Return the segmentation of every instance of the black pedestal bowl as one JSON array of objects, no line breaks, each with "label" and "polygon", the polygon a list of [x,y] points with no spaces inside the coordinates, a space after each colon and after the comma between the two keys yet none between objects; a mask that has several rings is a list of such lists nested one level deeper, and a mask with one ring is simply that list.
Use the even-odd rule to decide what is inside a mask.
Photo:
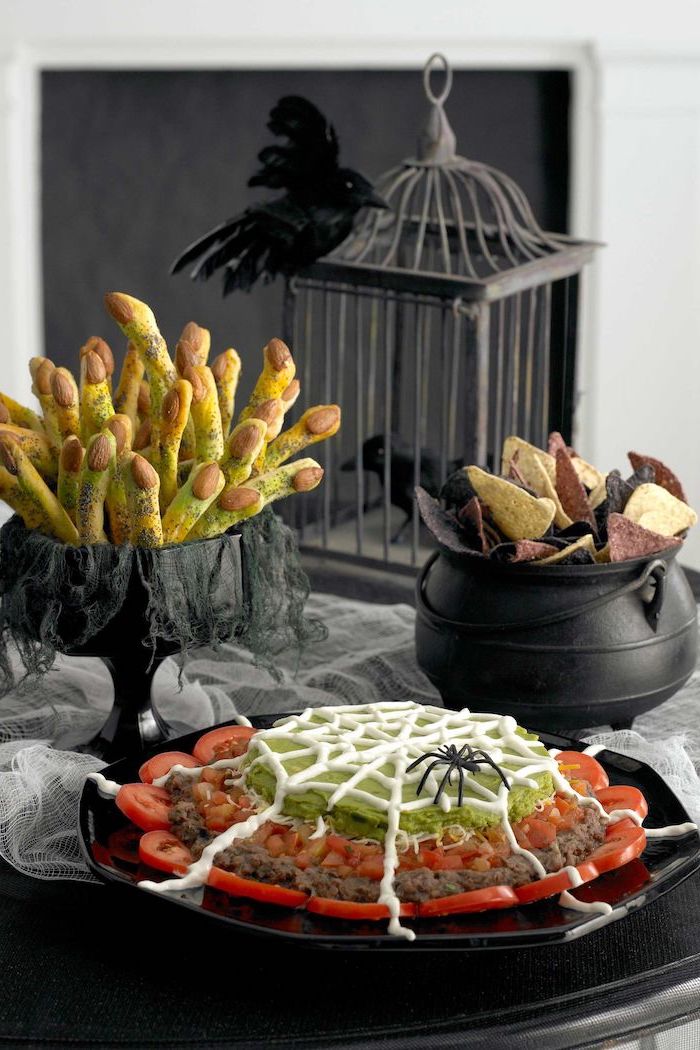
[{"label": "black pedestal bowl", "polygon": [[630,727],[635,717],[669,699],[688,679],[694,670],[697,652],[696,604],[674,549],[653,556],[613,564],[536,566],[531,564],[511,565],[439,551],[429,558],[417,582],[416,650],[418,662],[450,709],[468,708],[511,714],[528,727],[555,730],[611,725],[616,728]]},{"label": "black pedestal bowl", "polygon": [[[22,630],[34,643],[46,638],[48,610],[56,610],[50,629],[51,647],[68,656],[99,657],[108,668],[114,685],[114,703],[107,719],[96,735],[87,741],[73,730],[53,742],[56,748],[83,751],[111,761],[182,734],[193,727],[166,723],[153,705],[151,691],[153,678],[163,659],[183,650],[230,640],[242,620],[243,582],[240,535],[226,535],[192,543],[171,545],[151,551],[101,544],[99,585],[91,584],[89,599],[100,628],[86,637],[86,616],[79,600],[89,549],[60,546],[61,569],[68,580],[66,600],[58,602],[50,581],[23,577],[22,590],[33,592],[23,604]],[[11,582],[12,572],[3,566],[5,598]],[[16,633],[17,625],[5,611],[5,621]],[[36,600],[45,589],[46,605]]]}]

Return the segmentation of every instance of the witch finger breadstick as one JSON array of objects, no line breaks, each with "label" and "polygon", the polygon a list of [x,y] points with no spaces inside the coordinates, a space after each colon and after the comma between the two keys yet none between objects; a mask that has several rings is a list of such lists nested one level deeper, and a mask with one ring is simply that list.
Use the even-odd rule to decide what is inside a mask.
[{"label": "witch finger breadstick", "polygon": [[215,461],[196,466],[193,470],[184,486],[180,489],[163,516],[163,543],[182,542],[188,535],[198,520],[220,493],[225,483],[224,475]]},{"label": "witch finger breadstick", "polygon": [[91,336],[80,350],[81,357],[91,351],[97,354],[102,361],[105,368],[106,380],[111,395],[112,389],[112,379],[115,369],[115,363],[114,356],[110,347],[101,337]]},{"label": "witch finger breadstick", "polygon": [[65,439],[59,458],[59,464],[57,488],[57,498],[73,522],[76,522],[80,482],[80,476],[84,455],[84,450],[78,436],[70,435]]},{"label": "witch finger breadstick", "polygon": [[41,406],[44,431],[52,451],[57,455],[62,445],[62,436],[58,425],[56,407],[51,387],[52,376],[55,371],[55,365],[48,358],[34,358],[30,364],[36,364],[32,370],[33,388]]},{"label": "witch finger breadstick", "polygon": [[[26,429],[33,430],[45,436],[43,424],[39,416],[32,410],[19,403],[4,393],[0,392],[0,402],[9,415],[9,421],[15,425]],[[8,421],[3,418],[2,422]]]},{"label": "witch finger breadstick", "polygon": [[22,517],[28,527],[35,528],[71,545],[77,545],[79,541],[77,529],[66,512],[39,474],[19,444],[7,437],[0,439],[0,456],[5,470],[11,481],[6,478],[6,491],[2,492],[3,497]]},{"label": "witch finger breadstick", "polygon": [[45,480],[53,482],[57,475],[57,460],[45,436],[35,431],[20,427],[13,424],[0,424],[0,438],[6,437],[14,440],[20,445],[35,467]]},{"label": "witch finger breadstick", "polygon": [[269,471],[312,444],[326,439],[334,435],[340,427],[341,413],[339,406],[335,405],[317,406],[306,411],[298,421],[290,428],[271,441],[267,448],[264,463],[264,472]]},{"label": "witch finger breadstick", "polygon": [[194,359],[186,362],[192,364],[207,364],[211,343],[211,336],[209,330],[199,325],[195,321],[190,321],[184,327],[177,345],[176,350],[182,345],[187,347],[194,355]]},{"label": "witch finger breadstick", "polygon": [[54,401],[57,425],[63,442],[71,435],[79,436],[81,432],[80,409],[80,398],[77,384],[69,369],[60,367],[55,369],[51,376],[51,390]]},{"label": "witch finger breadstick", "polygon": [[130,532],[130,521],[126,489],[125,472],[131,461],[132,426],[130,418],[124,414],[115,414],[109,421],[107,425],[116,442],[116,459],[108,487],[106,500],[110,529],[110,537],[113,543],[120,545],[129,542]]},{"label": "witch finger breadstick", "polygon": [[165,510],[175,496],[178,486],[178,466],[181,441],[189,417],[192,398],[192,385],[185,378],[176,381],[166,395],[163,402],[160,435],[159,469],[160,477],[160,509]]},{"label": "witch finger breadstick", "polygon": [[325,472],[315,460],[307,458],[278,468],[267,474],[249,480],[237,488],[227,487],[221,494],[217,502],[212,505],[188,535],[188,540],[212,537],[222,533],[245,518],[253,516],[269,503],[292,494],[310,491],[318,486]]},{"label": "witch finger breadstick", "polygon": [[295,377],[295,365],[290,350],[282,340],[272,339],[263,349],[264,366],[247,404],[239,416],[239,422],[255,414],[255,409],[261,404],[271,399],[279,398]]},{"label": "witch finger breadstick", "polygon": [[128,339],[132,341],[142,356],[144,362],[150,389],[152,428],[153,428],[152,447],[156,453],[159,446],[157,429],[160,423],[163,398],[177,378],[177,373],[168,353],[166,344],[159,330],[154,316],[151,310],[145,303],[122,293],[115,292],[106,294],[104,301],[107,311],[117,323]]},{"label": "witch finger breadstick", "polygon": [[102,430],[114,414],[114,410],[108,385],[106,369],[101,357],[95,351],[89,350],[81,359],[81,433],[83,442],[86,446],[92,436]]},{"label": "witch finger breadstick", "polygon": [[115,413],[129,415],[134,433],[138,424],[138,408],[141,383],[143,379],[145,368],[144,362],[135,346],[129,342],[122,367],[119,382],[113,396],[113,401]]},{"label": "witch finger breadstick", "polygon": [[251,418],[235,426],[226,443],[226,452],[220,463],[227,487],[234,487],[243,483],[250,476],[253,465],[266,442],[267,424],[261,420]]},{"label": "witch finger breadstick", "polygon": [[196,442],[195,456],[198,461],[218,460],[223,456],[224,444],[222,426],[216,384],[211,370],[208,366],[196,365],[185,368],[184,378],[192,385],[191,415],[194,423]]},{"label": "witch finger breadstick", "polygon": [[211,368],[216,383],[223,431],[225,437],[229,433],[234,411],[235,396],[241,370],[241,360],[235,349],[229,348],[217,356],[212,363]]},{"label": "witch finger breadstick", "polygon": [[107,542],[104,526],[104,509],[110,479],[114,469],[116,454],[116,439],[110,431],[106,430],[92,436],[88,444],[81,473],[77,512],[77,524],[81,544],[88,545]]},{"label": "witch finger breadstick", "polygon": [[158,473],[148,461],[137,453],[132,453],[124,472],[130,520],[130,542],[137,547],[158,548],[163,544],[162,526],[159,505],[159,492],[160,482]]}]

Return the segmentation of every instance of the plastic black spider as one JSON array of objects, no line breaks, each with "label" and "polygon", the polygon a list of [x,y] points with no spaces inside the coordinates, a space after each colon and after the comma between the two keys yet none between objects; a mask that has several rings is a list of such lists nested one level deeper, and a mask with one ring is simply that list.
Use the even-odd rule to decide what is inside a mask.
[{"label": "plastic black spider", "polygon": [[447,765],[447,769],[439,786],[433,802],[437,804],[443,792],[452,781],[452,773],[458,772],[458,807],[463,805],[464,772],[478,772],[481,765],[486,764],[493,768],[509,791],[510,786],[504,773],[487,752],[482,749],[474,749],[466,742],[458,751],[456,745],[444,745],[421,756],[408,766],[406,771],[410,772],[422,762],[430,758],[435,759],[426,769],[417,787],[416,794],[420,795],[430,774],[437,765]]}]

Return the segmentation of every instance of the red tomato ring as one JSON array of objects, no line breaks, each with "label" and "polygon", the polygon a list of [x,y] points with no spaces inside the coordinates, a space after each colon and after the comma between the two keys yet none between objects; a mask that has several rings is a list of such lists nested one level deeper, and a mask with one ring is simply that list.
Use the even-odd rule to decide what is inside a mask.
[{"label": "red tomato ring", "polygon": [[641,791],[631,785],[615,785],[595,790],[595,796],[608,814],[617,810],[629,810],[635,813],[640,819],[644,819],[648,813],[648,806],[645,798]]},{"label": "red tomato ring", "polygon": [[240,896],[266,903],[295,908],[307,902],[308,895],[300,891],[241,877],[233,873],[217,867],[212,867],[208,877],[208,885],[216,889],[222,890],[234,896]]},{"label": "red tomato ring", "polygon": [[[514,890],[520,904],[528,904],[563,892],[575,888],[568,871],[562,870],[516,888]],[[576,869],[582,881],[579,885],[587,883],[597,878],[599,873],[596,867],[590,861],[586,860],[579,864]]]},{"label": "red tomato ring", "polygon": [[594,792],[609,785],[608,777],[604,768],[593,756],[577,751],[563,751],[554,757],[559,766],[564,766],[561,772],[568,779],[580,779],[588,782]]},{"label": "red tomato ring", "polygon": [[[351,919],[374,921],[390,918],[389,908],[384,904],[344,901],[312,896],[307,903],[307,911],[314,914],[344,919]],[[400,917],[413,917],[416,913],[416,905],[409,902],[402,902],[399,911]]]},{"label": "red tomato ring", "polygon": [[459,913],[478,912],[516,906],[519,902],[517,897],[512,887],[499,885],[442,897],[419,903],[418,908],[419,917],[433,917]]}]

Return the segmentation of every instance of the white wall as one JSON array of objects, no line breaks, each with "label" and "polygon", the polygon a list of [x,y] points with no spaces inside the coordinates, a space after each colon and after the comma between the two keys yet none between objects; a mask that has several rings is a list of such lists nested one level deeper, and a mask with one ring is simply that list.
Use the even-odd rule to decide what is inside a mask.
[{"label": "white wall", "polygon": [[[556,0],[380,0],[262,0],[254,5],[245,0],[119,0],[4,0],[0,25],[0,306],[4,320],[0,364],[3,385],[22,395],[27,389],[23,359],[41,351],[41,290],[39,276],[37,70],[46,67],[251,67],[260,66],[361,67],[421,66],[430,50],[444,49],[457,67],[569,67],[575,78],[573,227],[576,233],[609,243],[585,281],[577,447],[602,466],[622,465],[628,447],[668,459],[682,477],[696,506],[700,508],[700,310],[694,301],[700,286],[700,6],[692,0],[668,0],[663,4],[630,0],[590,0],[585,4]],[[700,568],[700,527],[687,544],[685,560]]]}]

